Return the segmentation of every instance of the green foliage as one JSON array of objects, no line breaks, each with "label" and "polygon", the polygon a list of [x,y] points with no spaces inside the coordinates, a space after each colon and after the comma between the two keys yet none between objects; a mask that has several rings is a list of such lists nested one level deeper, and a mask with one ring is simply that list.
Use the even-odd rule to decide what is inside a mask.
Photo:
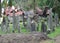
[{"label": "green foliage", "polygon": [[[54,10],[55,12],[59,14],[59,18],[60,16],[60,0],[35,0],[35,5],[38,6],[43,9],[44,6],[49,6],[51,8],[55,7]],[[18,4],[16,5],[22,6],[22,7],[24,10],[28,10],[34,8],[34,4],[33,0],[24,0],[26,1],[19,0],[9,0],[8,6],[9,5],[10,6],[14,5]],[[7,2],[6,1],[8,0],[4,0],[3,4],[2,2],[3,7],[6,7]],[[17,1],[18,3],[15,2]],[[55,1],[56,1],[56,2],[55,3]]]},{"label": "green foliage", "polygon": [[58,0],[59,1],[60,3],[60,0]]},{"label": "green foliage", "polygon": [[2,4],[2,7],[5,7],[3,8],[7,7],[7,0],[4,0]]},{"label": "green foliage", "polygon": [[1,8],[1,0],[0,1],[0,10]]},{"label": "green foliage", "polygon": [[58,1],[55,2],[55,8],[54,6],[55,13],[57,13],[60,19],[60,2]]},{"label": "green foliage", "polygon": [[8,6],[12,6],[12,0],[9,0]]},{"label": "green foliage", "polygon": [[56,14],[57,12],[60,19],[60,6],[57,6],[56,9]]},{"label": "green foliage", "polygon": [[59,31],[60,33],[60,27],[56,27],[56,28],[55,32],[52,33],[48,35],[49,37],[54,38],[58,35],[60,34]]}]

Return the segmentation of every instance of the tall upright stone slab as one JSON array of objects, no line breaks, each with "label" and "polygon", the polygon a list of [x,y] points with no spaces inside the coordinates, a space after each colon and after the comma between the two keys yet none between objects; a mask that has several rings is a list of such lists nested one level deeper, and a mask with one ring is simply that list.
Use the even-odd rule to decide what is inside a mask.
[{"label": "tall upright stone slab", "polygon": [[4,32],[6,32],[6,20],[4,16],[3,19],[3,20],[1,24],[1,30]]},{"label": "tall upright stone slab", "polygon": [[6,15],[5,16],[4,14],[3,19],[1,26],[2,31],[6,33],[9,33],[10,30],[9,29],[8,19]]},{"label": "tall upright stone slab", "polygon": [[45,19],[47,18],[43,18],[41,22],[41,32],[46,33],[47,33],[47,25]]},{"label": "tall upright stone slab", "polygon": [[6,16],[6,29],[7,31],[5,32],[10,33],[9,23],[8,18],[8,16]]},{"label": "tall upright stone slab", "polygon": [[31,22],[31,30],[32,32],[37,30],[36,23],[33,19]]},{"label": "tall upright stone slab", "polygon": [[52,14],[52,7],[50,10],[50,13],[47,18],[48,28],[48,30],[52,31],[54,28],[53,17],[52,16],[53,12]]},{"label": "tall upright stone slab", "polygon": [[28,15],[27,22],[27,28],[30,32],[31,30],[31,19]]},{"label": "tall upright stone slab", "polygon": [[3,17],[0,17],[0,28],[1,30],[1,26],[3,19]]},{"label": "tall upright stone slab", "polygon": [[19,15],[17,15],[16,18],[16,28],[20,34],[20,24],[19,19]]},{"label": "tall upright stone slab", "polygon": [[16,22],[15,11],[13,11],[13,27],[12,31],[15,32],[16,26]]},{"label": "tall upright stone slab", "polygon": [[59,23],[58,13],[57,15],[56,12],[54,17],[55,25],[56,27]]}]

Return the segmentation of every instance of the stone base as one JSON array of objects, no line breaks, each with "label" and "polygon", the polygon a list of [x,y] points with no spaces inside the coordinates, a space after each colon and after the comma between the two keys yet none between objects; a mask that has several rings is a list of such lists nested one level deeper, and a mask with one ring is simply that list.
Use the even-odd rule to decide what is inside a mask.
[{"label": "stone base", "polygon": [[0,35],[0,43],[40,43],[42,39],[43,40],[44,40],[48,39],[47,35],[44,34],[39,32],[32,32],[34,33],[30,33],[26,34],[28,33],[24,34],[21,33],[19,34],[14,33],[10,34]]}]

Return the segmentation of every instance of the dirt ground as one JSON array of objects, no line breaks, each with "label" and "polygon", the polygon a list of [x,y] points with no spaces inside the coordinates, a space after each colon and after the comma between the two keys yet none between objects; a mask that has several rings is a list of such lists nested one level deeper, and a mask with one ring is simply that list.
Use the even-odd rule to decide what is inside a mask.
[{"label": "dirt ground", "polygon": [[55,43],[60,43],[60,35],[59,35],[54,39],[56,39]]},{"label": "dirt ground", "polygon": [[39,43],[54,43],[54,41],[52,40],[44,40]]},{"label": "dirt ground", "polygon": [[[60,35],[58,35],[55,39],[57,40],[54,40],[46,39],[46,36],[40,33],[33,33],[31,34],[10,34],[0,35],[0,43],[60,43]],[[42,39],[43,38],[45,39]]]},{"label": "dirt ground", "polygon": [[59,35],[54,38],[56,40],[44,40],[39,43],[60,43],[60,35]]},{"label": "dirt ground", "polygon": [[23,34],[19,33],[21,34],[14,34],[16,33],[10,34],[0,35],[0,43],[40,43],[42,41],[40,40],[45,40],[49,38],[44,34],[42,33],[37,33],[39,32],[35,33]]}]

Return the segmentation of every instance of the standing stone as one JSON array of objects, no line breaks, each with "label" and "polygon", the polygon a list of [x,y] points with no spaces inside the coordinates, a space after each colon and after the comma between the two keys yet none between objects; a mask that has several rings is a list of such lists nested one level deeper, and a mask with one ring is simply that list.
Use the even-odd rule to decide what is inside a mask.
[{"label": "standing stone", "polygon": [[29,16],[27,19],[27,28],[30,32],[31,30],[31,18]]},{"label": "standing stone", "polygon": [[31,25],[31,31],[36,31],[36,24],[34,20],[32,20]]},{"label": "standing stone", "polygon": [[0,17],[0,28],[1,30],[1,26],[3,19],[3,17]]},{"label": "standing stone", "polygon": [[49,15],[48,18],[48,29],[52,29],[52,16]]},{"label": "standing stone", "polygon": [[35,14],[35,17],[34,14],[33,10],[31,10],[27,12],[28,17],[27,18],[27,26],[31,32],[34,31],[36,31],[37,27],[36,28],[36,23],[37,19]]},{"label": "standing stone", "polygon": [[16,20],[17,22],[15,15],[15,11],[13,11],[13,32],[15,32],[16,26]]},{"label": "standing stone", "polygon": [[48,25],[48,31],[52,31],[54,28],[54,24],[52,15],[53,15],[52,11],[51,10],[53,9],[50,9],[50,13],[47,18],[49,19],[47,19]]},{"label": "standing stone", "polygon": [[45,21],[42,21],[41,26],[41,32],[42,32],[46,33],[47,31],[47,24],[46,26]]},{"label": "standing stone", "polygon": [[37,28],[37,31],[39,31],[39,27],[41,20],[40,22],[40,18],[38,14],[37,21],[37,26],[36,24]]},{"label": "standing stone", "polygon": [[7,15],[6,18],[6,27],[8,34],[10,31],[9,24],[8,17]]},{"label": "standing stone", "polygon": [[54,18],[55,24],[56,27],[59,23],[58,14],[55,14]]},{"label": "standing stone", "polygon": [[39,16],[40,15],[36,14],[33,16],[33,20],[35,21],[35,28],[38,32],[39,28],[39,24],[40,20],[39,21]]},{"label": "standing stone", "polygon": [[25,28],[26,26],[25,21],[26,23],[26,18],[25,18],[27,15],[23,13],[22,19],[23,17],[23,24]]},{"label": "standing stone", "polygon": [[8,16],[8,20],[10,24],[11,22],[11,25],[13,21],[13,17],[12,16]]},{"label": "standing stone", "polygon": [[16,18],[16,29],[18,29],[19,34],[20,32],[20,24],[19,19],[19,15],[17,15]]},{"label": "standing stone", "polygon": [[6,32],[6,18],[4,14],[3,19],[1,26],[1,30],[4,32]]}]

